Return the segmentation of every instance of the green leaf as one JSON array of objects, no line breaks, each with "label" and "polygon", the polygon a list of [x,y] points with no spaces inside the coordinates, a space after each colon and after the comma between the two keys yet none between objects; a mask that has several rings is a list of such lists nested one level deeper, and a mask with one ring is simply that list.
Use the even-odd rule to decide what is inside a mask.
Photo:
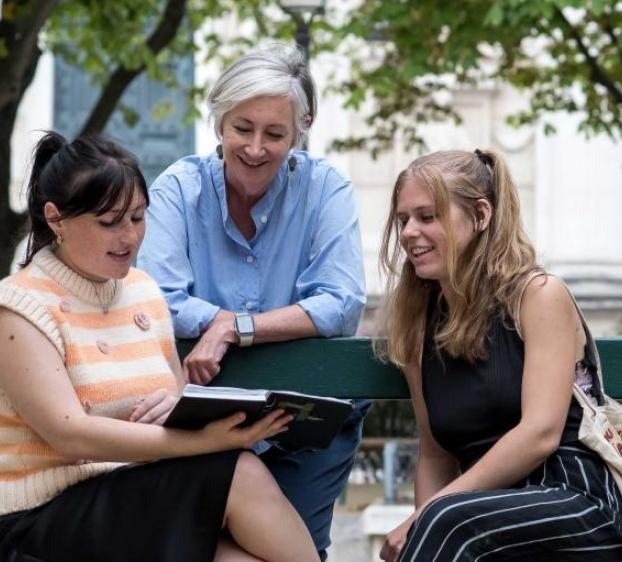
[{"label": "green leaf", "polygon": [[122,115],[124,122],[130,127],[134,127],[138,123],[139,119],[139,113],[134,109],[122,103],[118,103],[117,109]]}]

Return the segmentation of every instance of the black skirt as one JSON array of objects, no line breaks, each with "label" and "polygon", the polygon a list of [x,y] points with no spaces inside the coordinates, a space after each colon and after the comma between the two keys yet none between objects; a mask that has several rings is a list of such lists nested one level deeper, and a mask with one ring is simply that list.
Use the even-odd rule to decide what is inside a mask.
[{"label": "black skirt", "polygon": [[228,495],[239,451],[228,451],[221,453],[164,460],[150,463],[128,465],[73,485],[45,504],[34,509],[6,515],[0,518],[0,560],[15,562],[178,562],[206,562],[213,559],[221,529]]}]

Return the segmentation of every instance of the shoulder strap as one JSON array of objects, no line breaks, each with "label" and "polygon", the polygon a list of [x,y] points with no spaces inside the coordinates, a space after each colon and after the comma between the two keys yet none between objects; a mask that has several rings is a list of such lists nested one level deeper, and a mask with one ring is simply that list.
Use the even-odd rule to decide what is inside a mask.
[{"label": "shoulder strap", "polygon": [[586,338],[586,344],[585,348],[588,362],[589,362],[596,367],[597,380],[594,381],[598,388],[597,389],[600,397],[604,395],[604,388],[601,364],[595,341],[592,335],[584,315],[573,294],[564,282],[561,280],[571,298],[582,323]]}]

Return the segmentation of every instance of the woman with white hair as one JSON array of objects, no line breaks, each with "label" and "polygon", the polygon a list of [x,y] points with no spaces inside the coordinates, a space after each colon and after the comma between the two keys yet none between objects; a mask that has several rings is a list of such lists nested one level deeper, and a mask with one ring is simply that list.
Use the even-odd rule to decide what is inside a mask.
[{"label": "woman with white hair", "polygon": [[[151,204],[147,214],[148,231],[137,263],[156,279],[169,302],[177,338],[200,338],[183,365],[189,381],[206,385],[218,374],[222,358],[231,344],[240,346],[318,336],[326,337],[354,335],[366,299],[356,203],[351,182],[328,163],[299,149],[316,115],[316,92],[303,55],[298,50],[279,43],[250,52],[236,61],[218,78],[207,100],[219,145],[209,156],[188,156],[173,164],[158,177],[150,189]],[[261,455],[291,502],[304,519],[322,556],[328,544],[333,504],[346,482],[360,436],[361,421],[369,403],[361,401],[328,451],[287,451],[272,448]]]}]

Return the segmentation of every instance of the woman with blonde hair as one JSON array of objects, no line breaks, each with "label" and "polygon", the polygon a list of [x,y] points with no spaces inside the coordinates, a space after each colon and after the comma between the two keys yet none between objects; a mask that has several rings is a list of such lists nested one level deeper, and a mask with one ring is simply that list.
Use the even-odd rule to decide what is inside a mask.
[{"label": "woman with blonde hair", "polygon": [[420,448],[416,474],[416,509],[410,517],[388,535],[380,555],[386,561],[414,562],[528,559],[533,560],[620,560],[622,556],[622,525],[619,512],[622,498],[604,462],[577,439],[582,410],[571,393],[576,376],[596,402],[601,398],[595,368],[586,352],[586,333],[572,298],[562,281],[548,275],[536,264],[534,251],[521,226],[517,189],[502,158],[492,151],[441,151],[417,159],[399,175],[394,188],[380,257],[388,276],[388,295],[386,304],[387,356],[404,370],[410,387],[420,433]]}]

